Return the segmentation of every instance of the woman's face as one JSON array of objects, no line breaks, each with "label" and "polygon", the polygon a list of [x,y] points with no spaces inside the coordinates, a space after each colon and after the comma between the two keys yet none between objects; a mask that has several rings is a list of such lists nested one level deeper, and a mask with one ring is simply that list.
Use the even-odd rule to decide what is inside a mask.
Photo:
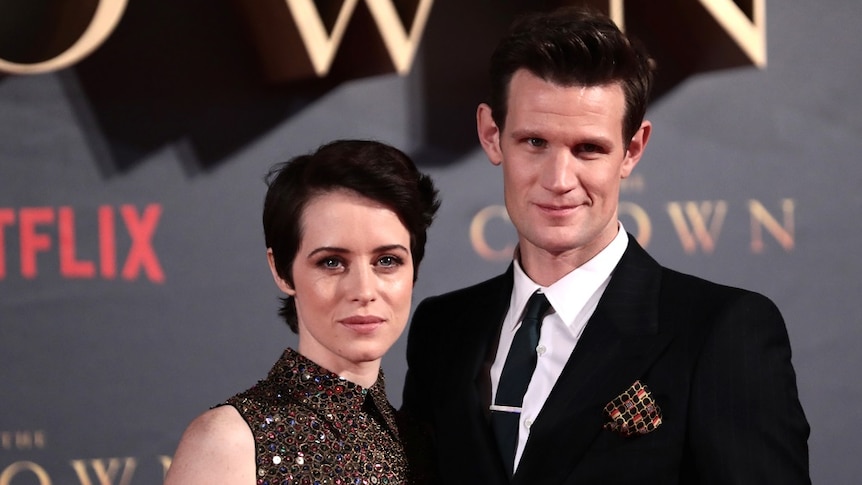
[{"label": "woman's face", "polygon": [[405,329],[410,310],[413,284],[413,269],[409,232],[392,210],[371,199],[349,190],[338,190],[314,196],[308,203],[301,218],[302,238],[292,267],[293,287],[276,276],[276,281],[283,291],[294,296],[298,316],[299,352],[326,369],[347,378],[370,363],[378,366],[381,358]]}]

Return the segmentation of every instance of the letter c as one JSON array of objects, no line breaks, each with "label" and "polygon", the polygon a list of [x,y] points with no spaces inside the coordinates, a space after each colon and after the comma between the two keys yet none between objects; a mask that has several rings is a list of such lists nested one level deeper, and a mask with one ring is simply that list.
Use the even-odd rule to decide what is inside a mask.
[{"label": "letter c", "polygon": [[77,41],[65,51],[51,59],[31,64],[15,63],[0,59],[0,71],[12,74],[38,74],[60,70],[70,66],[85,58],[101,45],[113,31],[118,24],[124,13],[128,0],[99,0],[98,6],[88,27]]}]

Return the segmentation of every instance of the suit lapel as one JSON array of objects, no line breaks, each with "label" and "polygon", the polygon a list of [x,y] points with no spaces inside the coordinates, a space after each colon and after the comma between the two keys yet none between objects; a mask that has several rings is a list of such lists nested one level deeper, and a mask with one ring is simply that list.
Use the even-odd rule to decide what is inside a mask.
[{"label": "suit lapel", "polygon": [[465,353],[471,360],[467,370],[467,375],[472,376],[474,389],[476,398],[483,404],[487,415],[491,400],[490,377],[489,371],[494,358],[500,330],[509,305],[513,282],[513,266],[510,265],[507,271],[501,276],[494,280],[494,284],[488,287],[487,294],[479,296],[476,301],[489,302],[485,305],[476,305],[467,313],[462,328],[474,328],[466,342]]},{"label": "suit lapel", "polygon": [[514,483],[529,483],[537,477],[543,477],[542,483],[561,483],[574,470],[591,443],[602,430],[604,405],[627,388],[644,373],[671,340],[672,335],[659,327],[657,304],[661,273],[661,267],[629,235],[629,244],[581,338],[531,429],[530,436],[514,479]]}]

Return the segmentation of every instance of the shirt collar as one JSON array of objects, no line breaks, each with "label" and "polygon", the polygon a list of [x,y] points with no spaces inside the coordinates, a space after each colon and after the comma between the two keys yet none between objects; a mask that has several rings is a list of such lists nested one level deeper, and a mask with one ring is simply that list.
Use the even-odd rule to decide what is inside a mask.
[{"label": "shirt collar", "polygon": [[385,389],[385,377],[382,369],[379,370],[378,378],[371,387],[365,388],[331,372],[290,348],[286,348],[279,362],[271,369],[269,378],[275,382],[294,399],[314,409],[343,408],[360,409],[369,394],[378,408],[383,408],[388,402]]},{"label": "shirt collar", "polygon": [[[608,245],[592,258],[548,287],[542,287],[530,279],[522,269],[517,256],[514,261],[514,282],[512,304],[516,308],[523,309],[526,305],[528,299],[536,290],[541,289],[546,295],[554,310],[566,325],[570,327],[574,324],[576,317],[591,297],[609,278],[627,248],[628,236],[621,222],[619,222],[617,235]],[[519,317],[513,322],[514,326],[520,321]]]}]

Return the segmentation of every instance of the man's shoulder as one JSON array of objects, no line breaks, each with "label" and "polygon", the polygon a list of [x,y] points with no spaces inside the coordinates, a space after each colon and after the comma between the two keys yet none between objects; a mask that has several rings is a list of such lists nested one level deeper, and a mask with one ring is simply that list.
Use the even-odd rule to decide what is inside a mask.
[{"label": "man's shoulder", "polygon": [[665,267],[662,267],[662,282],[661,291],[662,299],[666,303],[670,300],[685,300],[685,307],[695,307],[715,311],[719,308],[739,305],[778,311],[774,301],[764,294],[754,290],[719,282]]},{"label": "man's shoulder", "polygon": [[503,274],[470,286],[422,299],[411,318],[408,343],[408,356],[412,349],[428,348],[431,342],[436,342],[440,339],[450,338],[451,334],[440,332],[441,328],[456,328],[462,340],[469,340],[466,335],[472,332],[481,332],[487,323],[495,320],[497,313],[504,314],[511,293],[512,281],[512,274],[508,272]]},{"label": "man's shoulder", "polygon": [[757,291],[673,269],[657,261],[644,249],[638,244],[635,238],[629,235],[629,246],[615,273],[625,279],[633,278],[641,282],[645,288],[652,288],[662,308],[673,308],[717,312],[724,308],[741,305],[745,307],[752,306],[756,308],[776,310],[774,302],[767,296]]},{"label": "man's shoulder", "polygon": [[697,275],[683,272],[663,266],[661,267],[663,284],[687,288],[699,291],[704,291],[712,293],[729,294],[756,293],[754,291],[740,287],[720,282]]},{"label": "man's shoulder", "polygon": [[440,294],[427,297],[420,302],[419,309],[466,308],[462,305],[474,305],[478,303],[484,304],[511,293],[512,284],[512,272],[511,267],[506,272],[481,282]]}]

